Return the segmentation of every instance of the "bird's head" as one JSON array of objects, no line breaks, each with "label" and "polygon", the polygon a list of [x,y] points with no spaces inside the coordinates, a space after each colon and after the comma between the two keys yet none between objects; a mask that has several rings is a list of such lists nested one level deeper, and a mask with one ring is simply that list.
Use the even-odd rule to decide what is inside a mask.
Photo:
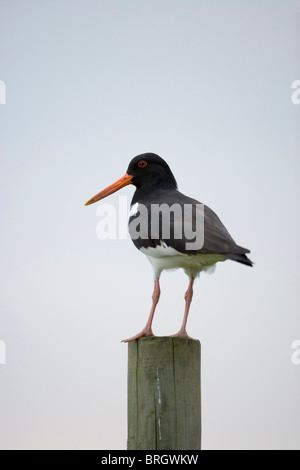
[{"label": "bird's head", "polygon": [[177,189],[177,184],[172,172],[167,163],[159,156],[153,153],[146,153],[137,156],[132,159],[124,176],[88,200],[85,205],[90,205],[106,197],[124,187],[132,183],[137,189],[144,188],[156,188],[154,187],[164,188]]}]

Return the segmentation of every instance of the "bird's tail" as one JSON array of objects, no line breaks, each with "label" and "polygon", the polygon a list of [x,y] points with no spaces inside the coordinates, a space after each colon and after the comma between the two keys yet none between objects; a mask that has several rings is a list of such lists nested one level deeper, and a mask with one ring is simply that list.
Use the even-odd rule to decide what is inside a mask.
[{"label": "bird's tail", "polygon": [[242,253],[240,254],[236,253],[234,254],[230,254],[226,255],[226,258],[233,260],[238,262],[252,267],[253,266],[253,262],[245,255],[247,254]]}]

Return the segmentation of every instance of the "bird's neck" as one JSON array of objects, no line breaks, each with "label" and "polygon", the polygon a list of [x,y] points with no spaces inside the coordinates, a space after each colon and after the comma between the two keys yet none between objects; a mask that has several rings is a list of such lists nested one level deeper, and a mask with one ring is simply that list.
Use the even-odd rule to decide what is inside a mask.
[{"label": "bird's neck", "polygon": [[148,200],[150,195],[154,195],[157,193],[161,193],[167,190],[177,192],[177,187],[172,184],[166,182],[166,184],[162,185],[160,184],[157,188],[155,185],[151,184],[147,185],[148,184],[141,186],[143,187],[137,187],[132,199],[132,203],[130,204],[134,204],[138,202],[141,203],[145,200]]}]

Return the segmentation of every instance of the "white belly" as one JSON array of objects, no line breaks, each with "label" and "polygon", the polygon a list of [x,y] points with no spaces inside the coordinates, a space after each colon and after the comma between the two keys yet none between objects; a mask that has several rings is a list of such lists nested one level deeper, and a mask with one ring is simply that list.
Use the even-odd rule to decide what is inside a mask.
[{"label": "white belly", "polygon": [[182,268],[188,276],[195,278],[202,271],[214,270],[214,265],[220,261],[225,261],[225,259],[222,255],[214,254],[197,254],[189,255],[181,253],[163,243],[162,242],[161,246],[145,248],[141,248],[140,251],[147,256],[154,270],[155,277],[158,277],[163,270],[177,269]]}]

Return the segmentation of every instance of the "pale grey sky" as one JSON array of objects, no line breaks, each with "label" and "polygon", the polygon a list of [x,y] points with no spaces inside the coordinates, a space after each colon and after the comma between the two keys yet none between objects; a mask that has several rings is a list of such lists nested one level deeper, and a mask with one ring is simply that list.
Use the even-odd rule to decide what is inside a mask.
[{"label": "pale grey sky", "polygon": [[[291,104],[292,82],[300,78],[299,55],[299,7],[292,1],[190,1],[0,0],[0,79],[6,82],[6,105],[0,105],[1,195],[0,340],[6,343],[7,365],[0,365],[0,447],[4,449],[71,448],[126,449],[126,402],[127,346],[120,342],[143,328],[151,305],[152,274],[150,265],[129,240],[99,240],[96,236],[96,206],[83,207],[87,199],[123,175],[132,156],[151,150],[166,159],[174,173],[181,191],[210,206],[220,217],[236,241],[250,249],[255,266],[251,269],[229,261],[217,267],[215,275],[203,274],[197,282],[187,331],[202,342],[202,378],[203,448],[208,449],[300,449],[300,366],[292,365],[292,342],[300,338],[299,171],[299,135],[300,105]],[[161,279],[162,295],[153,326],[157,335],[176,333],[182,320],[187,277],[181,272],[164,273]],[[131,198],[134,189],[129,186],[106,201],[118,205],[119,194]]]}]

